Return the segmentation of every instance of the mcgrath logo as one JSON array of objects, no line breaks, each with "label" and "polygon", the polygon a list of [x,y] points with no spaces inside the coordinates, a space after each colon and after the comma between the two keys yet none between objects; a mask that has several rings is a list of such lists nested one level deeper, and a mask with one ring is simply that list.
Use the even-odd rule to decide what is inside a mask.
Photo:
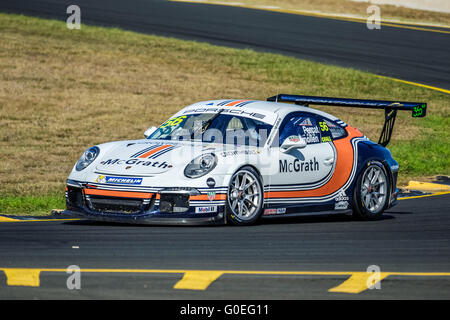
[{"label": "mcgrath logo", "polygon": [[172,165],[167,163],[164,160],[163,162],[153,161],[134,159],[122,160],[124,159],[107,159],[109,160],[101,161],[100,164],[105,166],[108,165],[126,165],[130,166],[135,165],[141,165],[147,167],[163,168],[164,169],[168,168],[169,169],[173,167]]},{"label": "mcgrath logo", "polygon": [[96,182],[101,183],[113,184],[132,185],[141,185],[143,178],[125,177],[107,176],[101,175],[96,179]]},{"label": "mcgrath logo", "polygon": [[300,161],[299,159],[295,159],[292,163],[287,160],[279,160],[279,172],[302,172],[319,171],[319,163],[316,159],[315,156],[314,158],[309,160],[310,161]]}]

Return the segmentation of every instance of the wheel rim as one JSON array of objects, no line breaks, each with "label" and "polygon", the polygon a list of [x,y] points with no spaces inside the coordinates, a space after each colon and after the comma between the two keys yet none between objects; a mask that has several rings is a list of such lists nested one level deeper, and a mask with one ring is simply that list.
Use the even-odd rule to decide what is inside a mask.
[{"label": "wheel rim", "polygon": [[235,216],[242,220],[250,220],[255,217],[259,210],[262,198],[259,180],[251,172],[245,171],[238,171],[232,178],[228,194],[228,198],[229,206]]},{"label": "wheel rim", "polygon": [[365,208],[371,213],[377,213],[383,208],[386,201],[387,187],[387,181],[386,176],[384,172],[380,167],[371,165],[366,171],[364,175],[362,180],[361,191],[361,200]]}]

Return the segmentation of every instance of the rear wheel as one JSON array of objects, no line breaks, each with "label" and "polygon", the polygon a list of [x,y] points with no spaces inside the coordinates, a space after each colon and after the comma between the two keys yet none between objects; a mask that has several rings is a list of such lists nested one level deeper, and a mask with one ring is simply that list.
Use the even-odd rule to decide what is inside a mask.
[{"label": "rear wheel", "polygon": [[374,220],[379,218],[383,214],[388,198],[390,186],[386,170],[380,162],[376,161],[373,161],[368,163],[365,169],[361,173],[358,178],[353,200],[354,202],[353,208],[354,208],[353,212],[355,217],[365,220]]},{"label": "rear wheel", "polygon": [[263,198],[264,198],[261,180],[257,172],[252,168],[247,166],[240,169],[232,176],[228,190],[227,197],[227,203],[226,210],[227,220],[236,225],[251,225],[257,221],[261,214],[263,206]]}]

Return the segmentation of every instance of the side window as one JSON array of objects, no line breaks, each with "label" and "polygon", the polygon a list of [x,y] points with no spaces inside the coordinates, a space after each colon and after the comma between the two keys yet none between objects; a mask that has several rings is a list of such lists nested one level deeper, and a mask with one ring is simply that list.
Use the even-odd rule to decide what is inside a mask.
[{"label": "side window", "polygon": [[338,125],[334,122],[328,119],[322,118],[321,118],[319,122],[319,125],[321,130],[322,138],[321,137],[322,142],[324,142],[331,141],[331,137],[333,140],[341,138],[346,136],[346,132],[345,129]]},{"label": "side window", "polygon": [[317,125],[315,117],[311,115],[305,114],[297,115],[291,116],[282,129],[280,136],[280,146],[287,137],[294,135],[300,136],[305,139],[308,144],[320,143],[320,131]]}]

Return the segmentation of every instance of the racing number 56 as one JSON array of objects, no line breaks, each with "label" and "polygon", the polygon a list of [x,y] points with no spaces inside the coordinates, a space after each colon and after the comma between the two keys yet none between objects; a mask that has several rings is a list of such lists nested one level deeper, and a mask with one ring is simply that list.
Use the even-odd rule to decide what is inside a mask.
[{"label": "racing number 56", "polygon": [[322,132],[324,131],[328,131],[329,129],[326,123],[327,122],[319,122],[319,125]]},{"label": "racing number 56", "polygon": [[180,116],[178,117],[172,118],[168,120],[160,126],[160,128],[164,128],[170,126],[175,126],[183,122],[186,117],[187,116]]}]

